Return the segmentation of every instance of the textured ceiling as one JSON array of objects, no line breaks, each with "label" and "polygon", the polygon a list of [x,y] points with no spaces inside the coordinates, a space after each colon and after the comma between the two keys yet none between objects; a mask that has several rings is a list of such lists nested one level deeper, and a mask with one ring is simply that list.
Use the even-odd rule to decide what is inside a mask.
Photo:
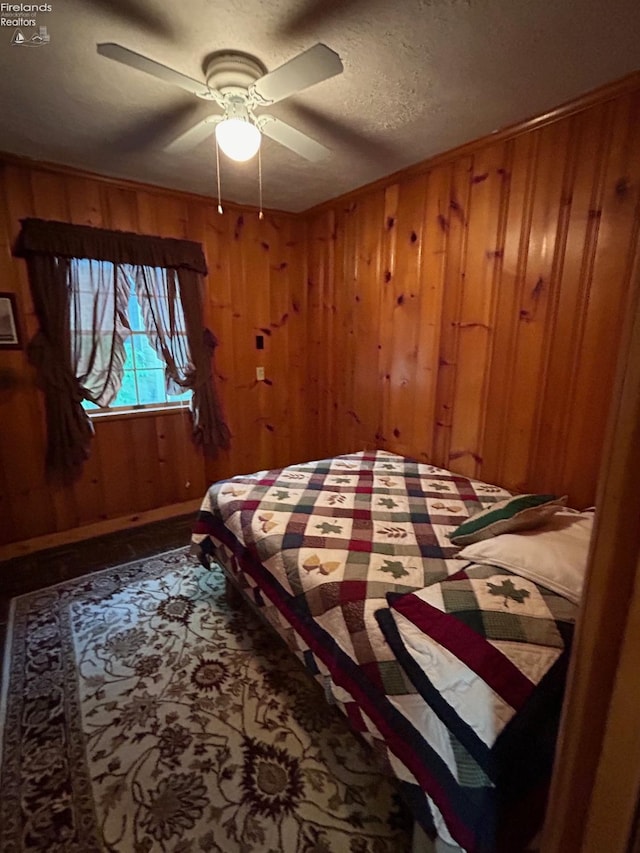
[{"label": "textured ceiling", "polygon": [[[344,73],[270,108],[270,112],[318,139],[332,151],[328,159],[313,165],[266,138],[263,144],[264,205],[283,210],[302,210],[464,142],[541,113],[580,94],[640,68],[640,1],[632,0],[294,0],[51,0],[52,12],[37,14],[37,23],[47,27],[51,42],[40,46],[10,44],[14,28],[0,25],[0,150],[102,173],[210,195],[215,195],[215,155],[211,138],[188,154],[168,154],[162,145],[212,110],[204,101],[96,54],[96,42],[116,42],[201,80],[203,60],[215,50],[238,49],[258,57],[270,71],[320,40],[342,56]],[[243,165],[222,161],[222,196],[241,203],[258,204],[256,161]]]}]

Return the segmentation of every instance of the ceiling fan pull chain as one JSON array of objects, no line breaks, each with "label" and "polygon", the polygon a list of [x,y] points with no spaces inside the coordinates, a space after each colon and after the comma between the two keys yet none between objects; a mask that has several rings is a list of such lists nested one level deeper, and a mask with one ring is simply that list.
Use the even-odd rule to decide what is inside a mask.
[{"label": "ceiling fan pull chain", "polygon": [[259,213],[258,217],[260,221],[264,219],[263,206],[263,198],[262,175],[261,146],[258,150],[258,161],[259,183]]},{"label": "ceiling fan pull chain", "polygon": [[221,188],[220,167],[219,148],[218,144],[217,135],[215,139],[216,153],[216,165],[217,181],[218,203],[218,213],[223,215],[223,208],[221,202]]}]

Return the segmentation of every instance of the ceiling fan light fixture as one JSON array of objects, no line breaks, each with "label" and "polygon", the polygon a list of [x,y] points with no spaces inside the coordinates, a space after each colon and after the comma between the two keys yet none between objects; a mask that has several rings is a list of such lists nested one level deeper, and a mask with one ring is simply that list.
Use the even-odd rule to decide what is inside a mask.
[{"label": "ceiling fan light fixture", "polygon": [[218,144],[224,154],[235,161],[244,162],[249,160],[256,155],[260,147],[261,141],[261,134],[259,129],[248,120],[237,118],[229,118],[217,123],[215,132]]}]

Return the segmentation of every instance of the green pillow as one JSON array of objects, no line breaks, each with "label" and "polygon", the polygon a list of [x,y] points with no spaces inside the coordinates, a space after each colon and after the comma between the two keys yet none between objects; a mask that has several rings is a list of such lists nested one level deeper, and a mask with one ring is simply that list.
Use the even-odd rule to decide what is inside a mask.
[{"label": "green pillow", "polygon": [[465,521],[448,535],[451,542],[457,545],[467,545],[505,533],[531,529],[542,525],[554,514],[566,505],[567,495],[559,498],[553,495],[524,494],[515,496],[495,503]]}]

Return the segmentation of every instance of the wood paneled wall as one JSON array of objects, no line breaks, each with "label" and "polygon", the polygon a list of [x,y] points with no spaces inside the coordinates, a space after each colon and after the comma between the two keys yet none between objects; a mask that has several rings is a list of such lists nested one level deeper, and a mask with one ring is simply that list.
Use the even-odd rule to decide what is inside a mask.
[{"label": "wood paneled wall", "polygon": [[313,412],[320,426],[317,456],[377,445],[518,490],[569,493],[572,505],[585,506],[593,502],[618,345],[640,215],[640,91],[624,93],[542,127],[474,146],[431,166],[309,212],[307,224],[311,326]]},{"label": "wood paneled wall", "polygon": [[[202,497],[207,483],[228,475],[303,459],[311,454],[303,427],[305,370],[302,325],[306,317],[304,259],[293,216],[267,213],[261,223],[255,211],[227,205],[223,217],[207,199],[124,183],[82,176],[66,170],[6,161],[0,165],[0,290],[16,292],[22,334],[26,342],[37,330],[24,262],[10,256],[21,218],[31,216],[202,241],[210,271],[207,283],[206,322],[220,339],[216,357],[217,385],[233,438],[231,451],[206,464],[191,444],[188,412],[176,411],[97,420],[92,454],[81,479],[71,488],[53,488],[44,481],[43,468],[45,442],[43,403],[24,351],[0,350],[0,545]],[[255,369],[260,363],[266,367],[267,383],[256,383]],[[265,350],[260,354],[255,347],[255,334],[264,334]]]},{"label": "wood paneled wall", "polygon": [[[93,454],[80,481],[70,489],[52,489],[43,478],[44,432],[42,402],[24,352],[0,350],[0,545],[198,498],[209,481],[234,474],[378,445],[518,490],[567,492],[575,506],[592,504],[635,242],[640,224],[640,82],[559,120],[475,144],[302,215],[268,213],[261,223],[255,211],[228,205],[222,217],[207,199],[10,159],[0,164],[0,289],[17,293],[22,333],[28,340],[36,329],[24,263],[10,256],[21,217],[33,216],[202,241],[209,265],[205,320],[218,336],[217,383],[233,438],[231,450],[206,465],[191,445],[186,412],[106,418],[97,423]],[[265,366],[267,382],[256,382],[257,365]],[[264,336],[265,350],[254,348],[257,334]]]}]

